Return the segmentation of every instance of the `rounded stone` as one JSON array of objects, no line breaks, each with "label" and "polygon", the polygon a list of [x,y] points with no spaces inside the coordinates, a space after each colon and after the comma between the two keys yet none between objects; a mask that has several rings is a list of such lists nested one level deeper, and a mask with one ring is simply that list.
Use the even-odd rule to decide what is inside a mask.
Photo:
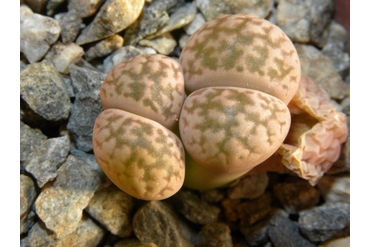
[{"label": "rounded stone", "polygon": [[124,30],[133,23],[139,16],[143,8],[145,1],[143,0],[107,0],[100,8],[98,13],[95,15],[94,19],[86,28],[82,30],[80,36],[76,39],[76,44],[81,45],[89,43],[103,39],[120,32]]},{"label": "rounded stone", "polygon": [[298,88],[300,79],[300,62],[295,48],[293,44],[280,28],[266,20],[247,15],[239,14],[235,15],[227,15],[208,22],[199,29],[190,37],[181,54],[179,59],[184,71],[185,87],[188,94],[200,88],[212,86],[233,86],[253,89],[270,94],[278,98],[287,104],[294,95]]},{"label": "rounded stone", "polygon": [[146,200],[161,200],[169,197],[176,193],[181,187],[184,181],[185,167],[185,155],[183,147],[178,137],[170,131],[158,123],[149,119],[124,111],[117,109],[107,109],[100,114],[96,120],[93,132],[93,148],[97,161],[105,173],[115,185],[125,192],[139,199]]},{"label": "rounded stone", "polygon": [[180,134],[185,148],[191,157],[198,164],[214,171],[229,173],[237,172],[248,171],[268,158],[278,149],[288,133],[291,119],[289,110],[282,101],[270,95],[255,90],[233,87],[210,87],[199,89],[188,96],[184,103],[179,122]]},{"label": "rounded stone", "polygon": [[157,54],[147,54],[137,56],[116,65],[108,74],[101,88],[101,99],[104,109],[111,108],[115,108],[127,111],[156,121],[172,131],[176,127],[184,99],[184,80],[181,66],[178,62],[171,58]]}]

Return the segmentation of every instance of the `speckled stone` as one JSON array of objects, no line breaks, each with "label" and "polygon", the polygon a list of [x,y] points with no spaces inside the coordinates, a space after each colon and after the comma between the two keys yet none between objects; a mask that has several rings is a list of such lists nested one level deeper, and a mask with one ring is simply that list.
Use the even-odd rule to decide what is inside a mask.
[{"label": "speckled stone", "polygon": [[58,22],[61,29],[61,34],[62,42],[66,44],[74,41],[76,38],[79,32],[81,23],[82,23],[82,19],[81,18],[76,11],[68,11],[70,12],[60,13],[54,16],[55,20]]},{"label": "speckled stone", "polygon": [[64,81],[53,64],[45,60],[43,62],[31,64],[20,73],[20,92],[21,96],[28,104],[33,111],[47,120],[54,121],[65,119],[68,117],[71,109],[71,104]]},{"label": "speckled stone", "polygon": [[93,60],[94,58],[103,57],[108,55],[115,51],[123,46],[124,41],[122,37],[121,36],[116,34],[109,37],[97,43],[86,51],[85,56],[86,60],[89,61]]},{"label": "speckled stone", "polygon": [[176,207],[177,211],[184,215],[188,220],[194,223],[204,225],[204,224],[213,223],[218,220],[218,216],[221,210],[216,206],[210,204],[200,199],[196,194],[191,191],[187,190],[181,190],[173,196],[172,199],[174,201],[173,205]]},{"label": "speckled stone", "polygon": [[204,24],[207,22],[201,13],[196,13],[196,14],[192,22],[185,26],[184,27],[183,29],[185,30],[186,34],[191,35],[197,30]]},{"label": "speckled stone", "polygon": [[227,224],[220,222],[216,222],[218,223],[209,223],[204,225],[201,229],[198,234],[198,238],[199,244],[198,242],[197,246],[202,247],[232,247],[233,245],[230,228]]},{"label": "speckled stone", "polygon": [[159,54],[168,55],[172,52],[173,52],[177,44],[176,40],[173,37],[170,33],[166,33],[159,36],[152,40],[144,39],[143,39],[139,41],[139,45],[146,46],[148,46],[156,50]]},{"label": "speckled stone", "polygon": [[334,9],[334,4],[332,0],[308,0],[304,1],[284,0],[280,0],[277,9],[277,23],[293,42],[307,43],[312,42],[318,46],[323,47],[327,41],[328,35],[328,30],[327,28],[331,20]]},{"label": "speckled stone", "polygon": [[69,74],[69,65],[76,63],[81,59],[84,54],[84,52],[83,48],[79,46],[74,43],[65,44],[61,42],[57,42],[50,50],[47,54],[45,58],[52,62],[55,66],[58,71],[64,74]]},{"label": "speckled stone", "polygon": [[276,213],[272,218],[269,223],[268,230],[268,236],[274,247],[300,246],[301,247],[312,247],[317,246],[310,242],[301,235],[300,235],[298,223],[293,221],[288,218],[288,214],[281,210]]},{"label": "speckled stone", "polygon": [[338,73],[344,78],[349,74],[350,61],[349,54],[345,50],[345,44],[347,37],[347,33],[344,27],[333,20],[328,27],[329,31],[329,35],[328,40],[322,50],[322,53],[330,58],[333,62],[335,68]]},{"label": "speckled stone", "polygon": [[190,229],[165,202],[159,201],[150,201],[139,208],[136,212],[133,218],[133,229],[136,236],[140,241],[149,243],[151,242],[162,247],[173,247],[171,246],[183,247],[194,246],[190,241]]},{"label": "speckled stone", "polygon": [[51,18],[37,14],[34,14],[30,8],[23,4],[20,8],[20,50],[25,56],[30,63],[38,62],[47,52],[52,44],[56,42],[60,34],[61,30],[59,25],[57,21]]},{"label": "speckled stone", "polygon": [[27,5],[28,6],[32,9],[32,11],[37,13],[41,13],[44,9],[45,8],[48,1],[49,0],[24,0],[24,1]]},{"label": "speckled stone", "polygon": [[100,40],[125,29],[133,23],[139,16],[144,5],[144,0],[107,0],[102,6],[92,22],[84,29],[82,31],[76,41],[76,44],[80,45]]},{"label": "speckled stone", "polygon": [[37,150],[47,138],[39,129],[35,129],[31,128],[27,125],[20,121],[20,155],[21,169],[24,169],[24,162],[26,162],[32,159],[34,155]]},{"label": "speckled stone", "polygon": [[129,59],[135,56],[139,55],[144,54],[141,50],[133,46],[129,45],[128,46],[124,46],[120,48],[104,59],[103,64],[103,69],[105,73],[107,73],[112,70],[114,66],[121,62]]},{"label": "speckled stone", "polygon": [[302,210],[314,207],[318,203],[320,194],[318,190],[314,187],[309,184],[306,180],[296,180],[298,181],[284,182],[275,184],[273,188],[274,194],[283,206],[285,210],[289,213],[296,213]]},{"label": "speckled stone", "polygon": [[298,219],[300,231],[312,242],[323,242],[328,240],[337,234],[340,230],[344,229],[350,220],[350,205],[345,203],[327,203],[319,207],[316,207],[310,210],[306,210],[299,213],[299,219]]},{"label": "speckled stone", "polygon": [[29,231],[29,230],[35,223],[38,219],[35,212],[32,210],[31,209],[25,217],[21,218],[20,223],[20,234],[23,234]]},{"label": "speckled stone", "polygon": [[95,219],[103,226],[113,234],[124,238],[129,236],[132,232],[132,227],[131,222],[132,214],[134,203],[133,198],[116,187],[117,186],[112,185],[112,186],[100,190],[95,193],[88,206],[85,210]]},{"label": "speckled stone", "polygon": [[271,209],[272,197],[270,193],[265,193],[265,194],[255,199],[240,203],[237,208],[239,217],[241,220],[240,224],[244,226],[249,226],[267,217]]},{"label": "speckled stone", "polygon": [[76,142],[77,148],[83,151],[92,151],[92,134],[95,120],[99,114],[104,110],[100,100],[100,88],[106,75],[103,73],[72,65],[68,68],[70,69],[72,84],[75,94],[75,99],[70,116],[68,120],[67,128],[72,134]]},{"label": "speckled stone", "polygon": [[349,95],[350,91],[348,86],[344,83],[341,77],[337,72],[331,59],[324,55],[318,49],[311,45],[295,44],[295,46],[299,56],[301,65],[301,72],[303,76],[309,77],[316,81],[320,86],[324,88],[327,93],[334,99],[343,99]]},{"label": "speckled stone", "polygon": [[26,218],[37,195],[35,186],[33,180],[29,177],[25,175],[21,174],[20,177],[20,217],[21,221],[25,219]]},{"label": "speckled stone", "polygon": [[41,188],[49,181],[53,180],[57,175],[57,170],[62,164],[65,160],[69,152],[70,148],[70,141],[68,135],[63,136],[55,138],[51,138],[44,141],[38,148],[31,159],[25,163],[25,169],[33,175],[37,180],[37,185]]},{"label": "speckled stone", "polygon": [[325,201],[326,202],[333,203],[337,203],[337,202],[350,204],[350,178],[349,174],[339,174],[341,175],[336,175],[334,176],[330,175],[326,175],[322,177],[317,185],[318,188]]},{"label": "speckled stone", "polygon": [[254,0],[248,1],[236,0],[238,1],[232,0],[196,0],[196,4],[198,8],[204,16],[207,21],[213,20],[224,15],[229,14],[248,14],[256,16],[260,18],[264,18],[268,16],[273,6],[273,0]]},{"label": "speckled stone", "polygon": [[242,177],[236,185],[231,187],[228,192],[228,197],[232,199],[239,199],[243,198],[252,199],[257,198],[263,195],[268,184],[268,178],[267,173],[260,173],[262,174],[250,175],[246,175]]},{"label": "speckled stone", "polygon": [[153,243],[144,243],[137,239],[126,239],[128,238],[120,240],[116,243],[115,244],[113,247],[157,247],[157,245]]},{"label": "speckled stone", "polygon": [[57,10],[59,6],[63,4],[66,0],[48,0],[47,7],[46,5],[47,15],[50,16],[54,15],[56,10]]},{"label": "speckled stone", "polygon": [[42,221],[38,221],[32,228],[29,232],[27,237],[21,241],[21,246],[27,247],[28,246],[51,246],[55,247],[78,246],[84,246],[88,247],[99,246],[102,242],[104,238],[106,230],[99,226],[91,219],[88,216],[84,215],[81,220],[78,224],[75,231],[68,235],[62,238],[57,238],[55,234],[51,231],[47,229]]},{"label": "speckled stone", "polygon": [[144,7],[140,16],[137,21],[126,30],[124,35],[125,45],[137,45],[138,42],[145,37],[153,34],[167,22],[169,18],[169,14],[184,4],[184,0],[156,0],[149,4]]},{"label": "speckled stone", "polygon": [[[54,183],[45,185],[35,203],[36,212],[40,219],[45,223],[47,228],[55,233],[56,238],[63,238],[75,231],[79,226],[82,216],[83,209],[87,206],[90,200],[93,196],[96,190],[101,187],[105,177],[102,171],[96,162],[97,161],[89,163],[84,160],[73,155],[69,155],[66,162],[59,168],[57,177]],[[95,157],[91,157],[91,159],[95,159]]]},{"label": "speckled stone", "polygon": [[188,24],[193,21],[194,18],[196,13],[196,7],[195,2],[191,3],[188,3],[181,7],[177,9],[174,13],[169,16],[169,18],[159,30],[154,34],[147,37],[145,38],[149,39],[152,39],[161,35],[165,33],[167,33],[180,28]]},{"label": "speckled stone", "polygon": [[103,4],[105,0],[69,0],[68,3],[68,7],[69,11],[73,10],[76,11],[81,18],[84,18],[89,17],[93,15],[98,11],[99,7]]}]

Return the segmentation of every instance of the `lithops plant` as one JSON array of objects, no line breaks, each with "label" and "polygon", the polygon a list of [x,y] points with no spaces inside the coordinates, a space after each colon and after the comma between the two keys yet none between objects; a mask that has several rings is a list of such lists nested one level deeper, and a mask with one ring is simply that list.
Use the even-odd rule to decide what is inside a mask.
[{"label": "lithops plant", "polygon": [[96,119],[93,132],[93,147],[96,158],[99,164],[108,177],[123,191],[137,198],[145,200],[160,200],[169,197],[178,191],[183,184],[185,171],[185,152],[180,140],[170,129],[176,129],[177,123],[184,98],[184,81],[181,67],[178,62],[166,56],[155,54],[147,54],[134,57],[117,65],[110,71],[105,79],[101,88],[101,100],[105,110]]},{"label": "lithops plant", "polygon": [[186,92],[190,94],[184,103],[179,122],[181,138],[188,154],[185,186],[196,189],[208,189],[229,183],[247,172],[271,156],[282,144],[289,130],[291,119],[287,105],[298,89],[300,78],[300,65],[298,56],[293,44],[280,28],[267,21],[253,16],[243,15],[228,15],[206,23],[190,37],[181,54],[179,61],[183,68]]},{"label": "lithops plant", "polygon": [[180,56],[179,60],[184,72],[185,84],[186,93],[190,93],[200,88],[212,86],[233,86],[253,89],[270,94],[278,98],[288,105],[298,88],[300,79],[301,69],[298,55],[294,46],[289,38],[280,28],[268,21],[254,16],[238,14],[239,15],[227,15],[206,23],[191,36],[187,42]]}]

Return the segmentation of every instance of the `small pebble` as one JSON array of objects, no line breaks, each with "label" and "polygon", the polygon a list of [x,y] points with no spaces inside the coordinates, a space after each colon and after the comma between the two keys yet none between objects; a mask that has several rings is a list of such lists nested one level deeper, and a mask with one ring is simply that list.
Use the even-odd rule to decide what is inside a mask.
[{"label": "small pebble", "polygon": [[82,18],[84,18],[89,17],[93,15],[98,11],[99,7],[103,4],[105,0],[69,0],[68,3],[68,9],[69,11],[73,10]]},{"label": "small pebble", "polygon": [[32,110],[47,120],[56,121],[68,118],[72,105],[70,101],[64,81],[53,64],[45,60],[39,63],[33,63],[21,72],[20,77],[20,92],[21,96],[27,103]]},{"label": "small pebble", "polygon": [[86,60],[89,61],[99,57],[103,57],[108,55],[115,51],[123,46],[124,41],[122,37],[119,35],[113,35],[97,43],[92,47],[91,47],[86,51],[85,56]]},{"label": "small pebble", "polygon": [[54,16],[55,20],[58,21],[59,25],[61,29],[61,34],[62,42],[66,44],[74,41],[79,33],[81,22],[82,24],[82,20],[76,11],[71,11],[64,13],[60,13]]},{"label": "small pebble", "polygon": [[31,9],[24,5],[20,6],[20,50],[25,56],[30,63],[38,62],[47,52],[52,44],[56,42],[60,34],[61,30],[59,25],[57,21],[52,18],[33,13]]},{"label": "small pebble", "polygon": [[156,50],[159,54],[168,55],[172,52],[173,52],[177,44],[176,40],[173,37],[170,33],[166,33],[152,40],[143,39],[139,41],[139,45],[146,46],[148,46]]}]

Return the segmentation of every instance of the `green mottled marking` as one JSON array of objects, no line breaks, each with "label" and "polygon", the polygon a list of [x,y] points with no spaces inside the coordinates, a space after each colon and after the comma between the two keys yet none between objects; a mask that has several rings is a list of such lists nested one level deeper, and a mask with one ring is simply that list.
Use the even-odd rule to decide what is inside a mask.
[{"label": "green mottled marking", "polygon": [[250,55],[246,56],[246,64],[248,68],[249,71],[253,73],[257,72],[260,76],[264,76],[265,74],[265,72],[260,68],[265,64],[267,57],[268,59],[268,49],[265,47],[261,47],[255,46],[254,49],[258,51],[259,56],[257,57]]},{"label": "green mottled marking", "polygon": [[[186,108],[186,111],[191,112],[200,109],[199,114],[200,117],[204,118],[203,122],[194,126],[194,129],[198,129],[203,133],[207,130],[211,130],[211,133],[221,131],[225,132],[225,137],[223,141],[217,143],[220,153],[224,153],[228,157],[229,155],[225,147],[228,140],[233,138],[242,143],[244,147],[254,153],[253,147],[249,145],[248,140],[233,134],[233,128],[238,127],[240,123],[235,120],[235,116],[240,113],[244,114],[247,120],[253,119],[258,120],[259,116],[255,114],[251,114],[245,111],[244,106],[249,104],[252,108],[254,104],[253,99],[249,95],[254,93],[250,92],[240,93],[238,90],[228,89],[227,100],[237,102],[233,107],[229,108],[225,107],[222,101],[216,101],[212,99],[221,95],[224,91],[224,89],[214,89],[203,96],[207,99],[204,103],[197,102],[193,104],[192,107]],[[209,112],[216,109],[218,110],[227,116],[227,123],[222,123],[215,121],[210,117]],[[205,135],[201,135],[199,141],[197,141],[202,147],[202,152],[206,153],[204,145],[208,140]],[[215,157],[219,155],[216,153]]]},{"label": "green mottled marking", "polygon": [[[143,180],[147,182],[154,180],[150,174],[151,169],[156,168],[165,169],[167,172],[167,177],[164,178],[169,182],[172,176],[180,176],[179,172],[174,170],[172,166],[168,166],[165,161],[165,156],[167,155],[174,158],[180,162],[181,157],[177,157],[175,153],[171,149],[174,145],[170,142],[168,142],[169,138],[162,129],[155,129],[152,125],[137,119],[125,118],[123,122],[121,117],[122,116],[113,116],[106,117],[106,123],[104,126],[100,126],[100,130],[106,129],[110,132],[107,136],[99,145],[100,147],[103,143],[115,139],[115,149],[110,151],[109,155],[111,160],[114,160],[115,152],[118,152],[123,146],[127,146],[131,151],[130,156],[120,162],[122,166],[129,167],[135,165],[139,169],[144,169],[144,175]],[[154,156],[154,163],[150,164],[145,163],[145,161],[142,157],[142,149],[147,150],[149,156]],[[129,178],[133,178],[135,174],[129,174],[130,169],[123,169],[123,175]],[[156,135],[155,142],[149,140],[147,137]],[[126,138],[128,135],[127,131],[130,131],[130,138]]]},{"label": "green mottled marking", "polygon": [[[276,134],[269,130],[268,123],[273,119],[278,121],[277,115],[278,112],[284,112],[285,110],[279,108],[278,102],[270,97],[257,93],[258,98],[262,101],[257,103],[263,108],[271,111],[272,115],[267,119],[261,119],[260,113],[247,112],[245,106],[256,107],[256,103],[252,96],[256,94],[250,91],[241,93],[240,91],[232,89],[227,89],[227,102],[233,102],[232,107],[226,107],[223,101],[213,100],[222,94],[225,89],[214,89],[201,96],[207,99],[202,103],[193,101],[191,107],[184,106],[184,110],[190,113],[197,111],[199,116],[203,119],[202,123],[194,125],[194,129],[198,129],[202,133],[204,133],[208,130],[212,133],[222,131],[226,134],[223,140],[216,144],[219,149],[219,153],[215,154],[213,158],[218,156],[220,153],[224,153],[228,158],[230,154],[227,152],[226,147],[227,142],[232,138],[236,140],[252,153],[256,153],[246,136],[235,136],[232,130],[241,124],[236,119],[237,114],[244,114],[244,121],[251,121],[255,123],[254,127],[251,130],[251,134],[256,134],[258,126],[263,126],[266,130],[269,137],[268,141],[271,146],[272,142],[270,137]],[[221,123],[210,116],[210,111],[219,110],[221,115],[222,114],[226,115],[227,123]],[[208,140],[204,134],[201,134],[198,140],[193,139],[193,144],[198,143],[202,148],[202,152],[206,153],[204,146]],[[286,125],[287,121],[279,121],[280,126]]]},{"label": "green mottled marking", "polygon": [[274,60],[274,61],[277,66],[278,70],[274,69],[269,69],[268,74],[271,80],[277,79],[280,80],[286,77],[293,69],[293,67],[291,66],[286,69],[284,67],[285,65],[283,60],[275,57]]},{"label": "green mottled marking", "polygon": [[[139,71],[132,70],[132,69],[128,62],[126,66],[122,66],[117,70],[112,71],[111,79],[105,82],[114,87],[114,91],[119,95],[123,95],[128,98],[131,98],[138,102],[142,102],[143,105],[149,107],[154,112],[158,113],[162,111],[164,99],[166,97],[173,102],[174,98],[173,92],[182,93],[175,86],[162,82],[168,78],[168,70],[173,69],[176,78],[180,77],[181,68],[174,68],[174,64],[169,65],[162,61],[154,60],[151,56],[147,56],[145,61],[140,63],[142,69]],[[172,105],[160,113],[164,115],[166,120],[178,113],[171,110]],[[148,80],[154,82],[154,85],[148,89],[150,89],[150,94],[145,98],[145,93],[148,86]],[[154,63],[159,63],[159,69],[155,71],[152,65]],[[122,81],[120,76],[128,77],[132,80]],[[126,84],[130,91],[123,91],[123,85]],[[133,62],[138,58],[134,57],[131,62]]]},{"label": "green mottled marking", "polygon": [[[253,73],[257,73],[261,76],[265,76],[266,72],[271,79],[282,79],[286,77],[293,68],[293,65],[286,68],[283,60],[275,59],[274,62],[276,65],[277,69],[271,69],[268,72],[261,69],[268,58],[270,49],[281,48],[283,44],[287,41],[285,37],[271,39],[270,34],[274,27],[272,26],[261,28],[262,33],[249,32],[243,34],[242,32],[246,25],[261,25],[264,23],[259,19],[240,17],[237,24],[230,27],[222,25],[224,20],[231,17],[227,17],[214,20],[218,23],[212,25],[206,24],[201,28],[202,34],[202,42],[195,35],[191,37],[193,44],[192,46],[188,45],[184,48],[183,52],[194,52],[195,61],[199,60],[200,64],[196,64],[193,60],[189,60],[184,68],[184,72],[188,74],[190,80],[194,76],[203,74],[203,67],[213,71],[219,69],[229,70],[234,68],[240,58],[244,57],[245,62],[237,66],[236,70],[240,72],[247,70]],[[221,41],[220,45],[216,48],[212,46],[212,43],[219,42],[222,37],[227,37],[232,35],[233,41],[231,42]],[[245,55],[249,48],[257,51],[259,56]],[[285,57],[295,55],[294,50],[287,52],[281,49]],[[258,44],[262,40],[264,45],[255,45],[255,39],[258,39]],[[223,60],[219,55],[222,54]]]}]

